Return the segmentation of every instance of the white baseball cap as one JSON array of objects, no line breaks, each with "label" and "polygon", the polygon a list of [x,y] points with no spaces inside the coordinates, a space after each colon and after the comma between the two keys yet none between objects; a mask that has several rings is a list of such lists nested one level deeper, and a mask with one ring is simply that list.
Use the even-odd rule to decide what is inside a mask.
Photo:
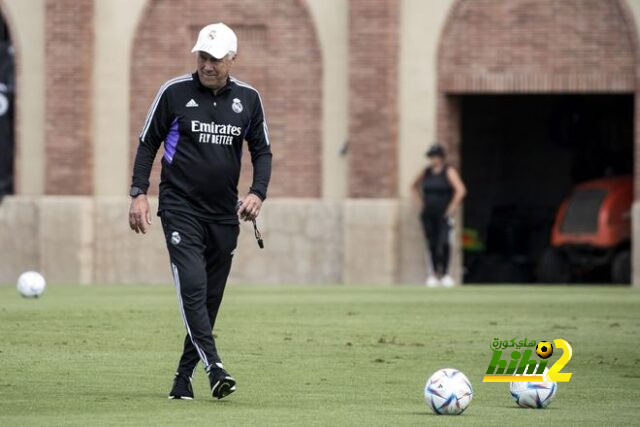
[{"label": "white baseball cap", "polygon": [[214,23],[206,26],[200,30],[197,41],[192,50],[194,52],[203,51],[218,59],[222,59],[230,52],[237,53],[237,36],[228,26],[222,23]]}]

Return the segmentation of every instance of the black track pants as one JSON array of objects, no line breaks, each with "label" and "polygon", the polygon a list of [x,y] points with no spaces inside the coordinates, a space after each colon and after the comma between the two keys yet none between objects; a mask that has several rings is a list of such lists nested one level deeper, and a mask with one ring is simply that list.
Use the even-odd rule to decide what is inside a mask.
[{"label": "black track pants", "polygon": [[450,234],[452,230],[452,226],[449,218],[445,217],[443,213],[436,212],[434,213],[422,211],[421,220],[425,236],[427,240],[433,268],[433,274],[443,275],[448,273],[450,254]]},{"label": "black track pants", "polygon": [[212,332],[231,266],[233,253],[236,247],[239,230],[239,226],[205,222],[195,217],[183,213],[164,210],[161,215],[166,241],[171,263],[171,268],[176,288],[180,312],[187,331],[183,353],[179,363],[178,372],[190,376],[201,359],[206,370],[213,364],[222,362],[217,352]]}]

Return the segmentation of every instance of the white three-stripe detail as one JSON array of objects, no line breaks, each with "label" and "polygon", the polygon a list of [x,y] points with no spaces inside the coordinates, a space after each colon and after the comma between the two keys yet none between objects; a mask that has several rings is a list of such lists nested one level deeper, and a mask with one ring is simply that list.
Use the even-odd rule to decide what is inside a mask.
[{"label": "white three-stripe detail", "polygon": [[168,87],[174,84],[186,81],[192,80],[194,78],[188,74],[187,75],[183,75],[170,80],[163,84],[156,95],[146,117],[145,123],[142,131],[140,135],[140,138],[143,142],[145,138],[152,121],[153,116],[155,113],[161,97]]},{"label": "white three-stripe detail", "polygon": [[235,82],[237,85],[248,88],[256,92],[261,105],[263,116],[263,131],[265,136],[266,142],[269,147],[270,141],[269,136],[266,115],[266,113],[260,94],[257,89],[246,83],[238,80],[232,77],[231,76],[231,81]]},{"label": "white three-stripe detail", "polygon": [[198,346],[193,337],[185,314],[183,302],[181,295],[180,282],[178,269],[176,265],[172,263],[172,271],[176,288],[180,311],[184,323],[191,341],[205,366],[206,370],[209,366],[208,360],[203,350]]}]

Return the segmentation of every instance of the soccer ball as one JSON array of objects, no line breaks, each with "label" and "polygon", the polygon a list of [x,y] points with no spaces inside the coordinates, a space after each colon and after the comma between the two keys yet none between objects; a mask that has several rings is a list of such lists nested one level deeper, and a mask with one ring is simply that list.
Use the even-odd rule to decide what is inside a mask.
[{"label": "soccer ball", "polygon": [[21,274],[18,279],[17,283],[17,287],[18,291],[23,297],[28,298],[37,298],[44,292],[46,285],[45,279],[40,273],[33,271],[28,271]]},{"label": "soccer ball", "polygon": [[473,393],[473,389],[467,377],[461,372],[455,369],[447,368],[436,371],[428,380],[424,389],[424,395],[427,405],[432,409],[434,413],[441,415],[459,415],[468,407],[472,399]]},{"label": "soccer ball", "polygon": [[510,382],[510,391],[511,395],[518,405],[525,408],[546,408],[554,398],[557,390],[557,382]]},{"label": "soccer ball", "polygon": [[542,359],[546,359],[550,357],[553,353],[553,347],[551,343],[547,341],[542,341],[537,344],[536,349],[536,354]]}]

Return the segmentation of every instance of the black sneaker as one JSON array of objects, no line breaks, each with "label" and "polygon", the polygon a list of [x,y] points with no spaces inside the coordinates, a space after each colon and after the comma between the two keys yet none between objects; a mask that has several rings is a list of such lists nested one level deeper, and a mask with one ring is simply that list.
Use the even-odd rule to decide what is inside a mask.
[{"label": "black sneaker", "polygon": [[190,377],[182,374],[176,373],[174,380],[173,385],[168,397],[170,399],[174,399],[193,400],[194,396]]},{"label": "black sneaker", "polygon": [[212,392],[212,396],[218,399],[221,399],[236,391],[236,380],[228,374],[221,366],[212,365],[208,373],[211,388]]}]

